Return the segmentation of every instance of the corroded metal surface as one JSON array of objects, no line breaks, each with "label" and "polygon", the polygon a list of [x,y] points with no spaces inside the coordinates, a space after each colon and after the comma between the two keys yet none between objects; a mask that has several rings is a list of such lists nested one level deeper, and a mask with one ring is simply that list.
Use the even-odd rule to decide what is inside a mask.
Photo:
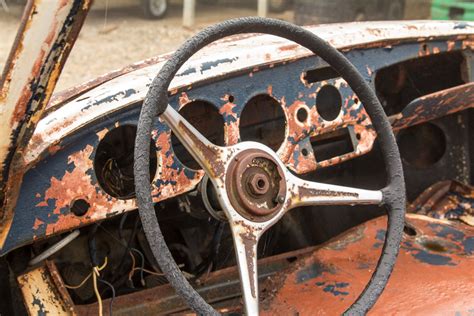
[{"label": "corroded metal surface", "polygon": [[414,100],[407,105],[400,114],[398,114],[391,118],[393,128],[397,130],[405,127],[412,126],[440,117],[466,109],[474,108],[474,82],[470,82],[462,85],[427,95]]},{"label": "corroded metal surface", "polygon": [[0,215],[1,222],[0,229],[0,246],[3,245],[11,224],[13,214],[25,170],[23,154],[33,134],[45,108],[52,94],[62,68],[75,41],[91,4],[91,0],[77,0],[75,1],[29,1],[24,14],[19,32],[5,67],[5,71],[2,77],[0,95],[0,136],[0,182],[2,189],[0,197],[2,204]]},{"label": "corroded metal surface", "polygon": [[469,225],[474,226],[474,187],[454,181],[443,181],[435,184],[426,189],[419,197],[408,206],[407,211],[413,213],[425,215],[435,218],[440,219],[459,220]]},{"label": "corroded metal surface", "polygon": [[[224,120],[224,145],[236,144],[240,138],[239,124],[242,111],[249,100],[256,95],[267,94],[279,102],[287,122],[285,138],[277,153],[287,167],[299,174],[336,164],[371,151],[376,135],[362,105],[343,79],[335,78],[309,83],[304,76],[307,71],[328,66],[317,57],[310,57],[307,51],[289,42],[270,36],[251,35],[226,39],[210,46],[190,60],[177,75],[170,87],[170,104],[176,109],[188,106],[195,100],[202,100],[215,105]],[[40,121],[23,157],[28,185],[24,185],[13,219],[17,225],[10,233],[0,254],[35,240],[137,208],[134,200],[123,200],[109,196],[99,185],[93,168],[97,145],[107,132],[118,126],[136,123],[140,105],[152,79],[162,66],[166,56],[140,63],[79,87],[77,91],[64,94],[51,103],[51,108]],[[369,82],[373,82],[377,69],[388,66],[387,59],[393,64],[425,54],[436,54],[456,50],[471,50],[473,39],[473,25],[450,22],[426,22],[376,23],[364,23],[311,27],[313,31],[344,51]],[[203,170],[193,170],[183,165],[175,155],[171,144],[169,127],[160,121],[156,123],[152,138],[160,151],[157,170],[153,183],[153,197],[156,202],[187,192],[195,188],[204,175]],[[346,128],[351,129],[354,151],[325,160],[319,159],[312,148],[316,138]],[[334,121],[324,121],[318,113],[315,103],[317,92],[325,85],[335,85],[340,91],[342,102],[342,110]],[[75,216],[69,209],[76,199],[85,199],[92,206],[83,217]],[[300,108],[306,109],[308,116],[304,123],[298,120],[297,113]],[[251,49],[258,45],[259,50]]]},{"label": "corroded metal surface", "polygon": [[[398,260],[387,287],[369,314],[376,315],[399,314],[445,314],[467,313],[474,308],[472,297],[474,290],[474,275],[470,272],[474,259],[474,228],[463,224],[439,220],[420,215],[408,214],[406,218],[407,224],[415,231],[404,235]],[[339,315],[355,300],[369,279],[379,257],[385,235],[386,217],[381,217],[365,223],[330,241],[306,258],[296,261],[292,267],[275,278],[264,287],[271,293],[263,303],[264,315],[284,314],[293,315]]]},{"label": "corroded metal surface", "polygon": [[[164,59],[157,59],[155,65],[139,69],[113,79],[73,100],[40,124],[36,133],[45,143],[31,143],[26,160],[31,163],[48,147],[55,145],[79,127],[98,119],[104,115],[114,112],[142,100],[148,89],[147,86],[164,63]],[[186,68],[180,71],[170,86],[170,92],[174,93],[183,88],[189,89],[198,82],[220,77],[240,69],[250,69],[248,76],[251,77],[263,67],[296,60],[309,56],[309,52],[295,44],[272,36],[247,36],[242,38],[236,37],[217,42],[204,49],[190,60]],[[456,41],[461,41],[463,47],[472,47],[474,24],[467,23],[461,27],[456,23],[450,22],[445,23],[435,22],[419,23],[415,22],[393,23],[376,23],[372,22],[351,24],[312,27],[311,30],[339,49],[353,49],[359,47],[384,47],[407,41],[424,41],[429,37],[439,37],[450,36],[450,47],[456,48]],[[364,67],[364,73],[370,77],[374,71],[367,63]],[[238,107],[231,101],[227,108]],[[443,48],[439,48],[431,53],[443,52]],[[257,45],[260,50],[253,50]],[[423,50],[420,43],[420,52]]]},{"label": "corroded metal surface", "polygon": [[74,311],[74,305],[67,291],[55,266],[52,262],[46,262],[45,264],[21,275],[17,279],[19,285],[23,296],[24,303],[29,314],[30,315],[77,315]]}]

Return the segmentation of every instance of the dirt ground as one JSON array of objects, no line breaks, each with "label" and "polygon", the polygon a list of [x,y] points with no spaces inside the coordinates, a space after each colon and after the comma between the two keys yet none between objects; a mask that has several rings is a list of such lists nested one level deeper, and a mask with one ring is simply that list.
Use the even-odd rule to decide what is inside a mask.
[{"label": "dirt ground", "polygon": [[[96,0],[66,64],[55,91],[62,90],[96,77],[107,72],[120,68],[134,62],[174,50],[181,45],[183,41],[204,27],[222,20],[241,16],[256,15],[256,5],[252,7],[252,1],[249,2],[250,6],[244,7],[237,1],[226,2],[222,5],[215,6],[205,5],[198,5],[196,12],[196,27],[189,29],[182,27],[182,1],[172,2],[166,18],[159,20],[148,20],[144,19],[138,0]],[[12,5],[8,14],[0,9],[0,68],[2,70],[20,22],[22,7]],[[270,14],[270,16],[291,21],[294,15],[290,10],[282,14]]]}]

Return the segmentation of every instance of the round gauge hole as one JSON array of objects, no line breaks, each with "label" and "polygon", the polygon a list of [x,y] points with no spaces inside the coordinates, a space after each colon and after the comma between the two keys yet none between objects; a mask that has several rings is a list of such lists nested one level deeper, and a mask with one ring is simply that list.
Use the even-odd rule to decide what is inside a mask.
[{"label": "round gauge hole", "polygon": [[331,85],[324,85],[319,91],[316,98],[316,104],[317,110],[319,114],[323,119],[327,121],[331,121],[337,118],[341,110],[342,104],[342,98],[339,91],[335,86]]},{"label": "round gauge hole", "polygon": [[401,156],[404,163],[417,168],[426,168],[431,166],[438,162],[444,155],[446,151],[446,138],[442,129],[431,123],[422,124],[410,127],[401,131],[398,136],[398,143]]},{"label": "round gauge hole", "polygon": [[76,199],[72,204],[70,209],[73,214],[79,217],[83,216],[84,215],[89,211],[90,207],[90,205],[86,200],[82,199]]},{"label": "round gauge hole", "polygon": [[246,104],[241,114],[240,121],[240,137],[242,141],[256,141],[264,144],[276,151],[283,142],[285,138],[286,120],[283,110],[279,102],[271,96],[264,94],[253,97],[247,104]]},{"label": "round gauge hole", "polygon": [[304,123],[307,119],[308,117],[308,113],[306,109],[304,108],[299,108],[296,115],[299,122]]},{"label": "round gauge hole", "polygon": [[[183,117],[208,140],[215,145],[222,146],[224,145],[224,121],[217,108],[212,104],[206,101],[196,100],[187,104],[179,110],[180,115]],[[171,135],[171,140],[174,153],[181,163],[187,167],[196,170],[201,169],[201,167],[173,133]]]},{"label": "round gauge hole", "polygon": [[[116,198],[123,199],[130,199],[135,197],[134,173],[133,169],[134,157],[134,148],[136,132],[136,126],[132,125],[124,125],[113,129],[108,132],[98,145],[94,160],[94,171],[99,184],[106,193]],[[157,166],[156,150],[154,142],[150,138],[150,180],[154,178],[156,172]]]}]

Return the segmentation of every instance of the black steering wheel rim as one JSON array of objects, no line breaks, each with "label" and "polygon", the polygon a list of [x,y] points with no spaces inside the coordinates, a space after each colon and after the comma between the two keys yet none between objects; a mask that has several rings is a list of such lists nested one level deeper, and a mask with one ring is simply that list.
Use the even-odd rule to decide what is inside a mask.
[{"label": "black steering wheel rim", "polygon": [[233,35],[247,33],[260,33],[278,36],[292,41],[310,50],[329,64],[349,85],[359,98],[371,120],[377,135],[386,169],[388,182],[383,191],[383,201],[387,208],[388,218],[386,239],[376,269],[364,290],[345,313],[350,314],[364,314],[373,306],[384,289],[395,263],[403,233],[406,198],[402,166],[400,156],[394,135],[386,115],[374,92],[366,82],[362,76],[346,57],[328,43],[304,28],[279,20],[265,18],[249,17],[230,20],[209,27],[200,32],[183,44],[164,65],[160,72],[154,79],[145,98],[139,118],[135,147],[134,173],[137,202],[143,227],[154,256],[170,283],[191,308],[200,314],[218,314],[192,287],[182,274],[174,260],[165,242],[159,226],[152,200],[149,167],[149,138],[154,122],[160,114],[164,112],[168,104],[168,92],[169,84],[183,64],[200,49],[221,38]]}]

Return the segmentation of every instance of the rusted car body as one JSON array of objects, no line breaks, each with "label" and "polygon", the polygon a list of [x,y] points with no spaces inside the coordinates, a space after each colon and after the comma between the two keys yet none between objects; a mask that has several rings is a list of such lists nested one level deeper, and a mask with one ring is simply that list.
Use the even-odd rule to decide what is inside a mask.
[{"label": "rusted car body", "polygon": [[[169,56],[160,56],[134,64],[63,92],[52,94],[56,81],[91,4],[84,0],[59,3],[31,1],[26,9],[23,24],[2,79],[2,203],[0,229],[0,253],[6,287],[15,288],[3,308],[19,312],[88,315],[112,308],[115,314],[164,314],[189,311],[161,274],[141,231],[133,185],[133,145],[140,108],[151,82]],[[440,314],[469,313],[473,308],[474,276],[470,268],[474,262],[474,168],[474,54],[474,24],[463,22],[406,21],[334,24],[307,28],[344,53],[376,92],[395,131],[403,163],[409,204],[404,235],[395,271],[372,313]],[[380,187],[386,177],[379,156],[377,135],[363,106],[348,84],[321,59],[292,42],[271,36],[252,34],[227,38],[209,46],[195,56],[178,72],[169,89],[170,104],[215,144],[229,146],[245,140],[258,141],[274,149],[289,170],[306,178],[367,188]],[[262,237],[258,263],[262,314],[340,314],[354,301],[367,282],[377,262],[385,234],[386,216],[377,206],[335,207],[306,208],[287,215]],[[176,260],[204,298],[222,311],[241,311],[241,291],[228,231],[208,189],[204,173],[162,120],[157,121],[150,140],[150,146],[161,150],[151,156],[152,194],[164,233]],[[90,275],[89,249],[91,230],[96,235],[97,248],[107,262],[101,274],[112,285],[99,288],[103,301],[97,302],[90,281],[80,282]],[[41,41],[32,30],[48,21],[52,26]],[[61,249],[45,257],[40,256],[62,241]],[[25,309],[13,305],[16,296],[22,298]]]}]

